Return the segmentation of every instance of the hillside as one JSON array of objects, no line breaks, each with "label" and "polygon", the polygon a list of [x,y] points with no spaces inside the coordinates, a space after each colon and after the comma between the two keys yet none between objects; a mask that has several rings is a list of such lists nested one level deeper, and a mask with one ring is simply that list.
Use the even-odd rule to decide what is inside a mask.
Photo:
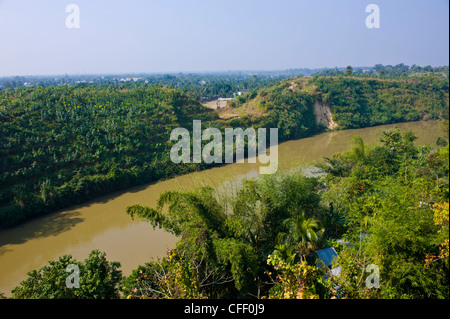
[{"label": "hillside", "polygon": [[128,90],[106,89],[95,86],[61,86],[0,91],[0,161],[1,168],[0,211],[0,227],[10,226],[52,210],[75,204],[105,193],[156,180],[176,174],[181,174],[194,168],[189,166],[173,165],[166,156],[170,131],[176,127],[192,127],[193,118],[211,122],[218,118],[216,114],[178,90],[153,87],[140,87]]},{"label": "hillside", "polygon": [[[267,124],[285,128],[285,138],[300,137],[317,129],[317,121],[328,128],[333,129],[347,129],[409,121],[443,118],[448,118],[448,105],[449,91],[448,82],[441,77],[435,76],[389,79],[337,76],[339,77],[308,77],[288,79],[276,85],[238,97],[237,100],[231,102],[228,107],[220,110],[220,115],[226,117],[234,117],[249,118],[256,122],[260,121],[264,118],[268,119]],[[310,117],[315,113],[315,121]],[[294,126],[305,127],[300,130]]]}]

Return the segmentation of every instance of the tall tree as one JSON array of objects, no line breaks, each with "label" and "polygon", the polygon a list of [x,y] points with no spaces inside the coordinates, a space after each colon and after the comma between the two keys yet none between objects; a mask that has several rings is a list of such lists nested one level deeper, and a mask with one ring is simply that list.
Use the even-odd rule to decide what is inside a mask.
[{"label": "tall tree", "polygon": [[348,66],[347,66],[345,71],[345,75],[350,76],[348,75],[353,75],[353,69],[350,65]]},{"label": "tall tree", "polygon": [[304,211],[294,216],[285,220],[283,224],[285,226],[286,232],[281,232],[278,237],[279,244],[284,244],[289,247],[293,247],[296,251],[299,257],[301,262],[311,249],[318,241],[319,237],[323,234],[324,228],[319,220],[312,218],[306,218]]}]

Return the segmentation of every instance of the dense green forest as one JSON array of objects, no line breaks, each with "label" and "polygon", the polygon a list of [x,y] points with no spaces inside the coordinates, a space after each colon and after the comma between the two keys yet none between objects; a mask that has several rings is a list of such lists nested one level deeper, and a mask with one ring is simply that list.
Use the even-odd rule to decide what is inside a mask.
[{"label": "dense green forest", "polygon": [[[77,262],[69,256],[64,256],[47,266],[29,273],[29,277],[13,290],[13,297],[18,298],[237,298],[325,298],[449,298],[449,220],[448,215],[449,171],[448,120],[443,125],[445,131],[437,146],[414,146],[414,133],[395,129],[383,132],[378,145],[367,145],[355,134],[353,150],[336,154],[316,165],[322,173],[319,177],[306,177],[301,170],[278,173],[244,181],[235,196],[217,196],[216,191],[207,187],[188,192],[167,191],[160,196],[156,207],[133,205],[126,208],[130,217],[147,219],[153,227],[160,227],[179,236],[177,246],[167,252],[167,257],[138,266],[128,277],[123,277],[116,263],[107,262],[103,253],[94,250],[85,262]],[[69,262],[75,262],[83,269],[98,265],[95,271],[86,271],[82,281],[85,287],[75,292],[63,285],[67,274],[64,270]],[[331,267],[340,267],[339,276],[331,276],[328,268],[314,262],[313,252],[326,247],[334,247],[338,254]],[[379,268],[379,287],[370,287],[365,283],[366,267],[371,264]]]},{"label": "dense green forest", "polygon": [[192,120],[201,120],[203,127],[216,127],[222,130],[226,127],[278,127],[280,141],[308,136],[326,130],[324,126],[316,121],[313,110],[315,102],[320,101],[329,104],[335,120],[342,129],[424,119],[448,118],[448,82],[439,76],[427,76],[410,79],[372,79],[349,76],[327,77],[317,77],[310,78],[299,77],[268,84],[263,88],[246,93],[233,100],[229,109],[242,111],[239,115],[225,118],[217,111],[206,108],[197,99],[181,90],[160,85],[142,83],[127,87],[120,85],[86,84],[9,89],[0,91],[0,164],[2,168],[0,196],[0,228],[8,227],[59,208],[70,206],[109,192],[205,168],[206,164],[174,165],[169,158],[169,151],[173,142],[168,141],[172,128],[181,127],[192,129]]},{"label": "dense green forest", "polygon": [[0,155],[2,165],[0,201],[0,226],[8,226],[53,209],[77,203],[102,193],[156,180],[174,174],[183,173],[188,167],[172,165],[164,154],[171,129],[192,125],[192,119],[212,120],[217,116],[178,90],[153,87],[138,87],[130,90],[104,89],[93,86],[81,87],[55,87],[18,89],[14,91],[10,89],[0,93],[1,146]]},{"label": "dense green forest", "polygon": [[338,123],[341,129],[354,128],[424,119],[448,117],[448,84],[446,80],[433,77],[424,77],[407,80],[387,80],[371,79],[361,80],[354,78],[340,77],[318,77],[314,81],[322,101],[330,105],[334,120]]}]

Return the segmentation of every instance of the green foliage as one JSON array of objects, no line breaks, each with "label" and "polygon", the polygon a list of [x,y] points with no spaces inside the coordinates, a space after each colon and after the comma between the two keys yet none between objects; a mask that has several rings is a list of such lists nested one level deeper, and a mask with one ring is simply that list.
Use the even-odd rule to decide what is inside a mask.
[{"label": "green foliage", "polygon": [[[448,234],[445,213],[437,213],[432,203],[442,201],[448,192],[448,187],[443,178],[448,175],[448,146],[435,151],[428,147],[416,147],[413,143],[416,138],[412,133],[397,130],[383,132],[380,146],[367,146],[359,136],[355,137],[355,146],[348,152],[334,156],[323,168],[328,170],[324,178],[326,189],[317,178],[304,177],[301,172],[281,173],[245,181],[228,205],[217,201],[212,189],[203,189],[198,192],[162,194],[156,210],[131,207],[127,210],[130,214],[139,215],[181,236],[177,248],[183,260],[206,266],[195,267],[200,295],[204,297],[221,296],[254,295],[281,298],[448,298]],[[339,256],[333,263],[333,267],[341,267],[341,274],[326,281],[322,269],[307,265],[305,256],[309,251],[323,248],[342,236],[351,244],[338,247]],[[365,285],[366,266],[375,263],[380,269],[380,289],[370,289]],[[207,281],[206,269],[214,269],[233,281],[235,290],[224,289],[226,280]],[[274,271],[276,275],[273,287],[262,284],[271,278]],[[332,163],[343,166],[346,170],[333,168]],[[169,205],[164,213],[163,206]],[[430,154],[437,154],[430,160]]]},{"label": "green foliage", "polygon": [[304,211],[287,219],[282,223],[287,232],[280,232],[277,237],[279,245],[285,245],[294,248],[300,258],[301,262],[318,241],[324,230],[320,221],[313,218],[306,218]]},{"label": "green foliage", "polygon": [[410,67],[402,63],[394,66],[390,65],[384,65],[378,64],[374,66],[374,70],[380,74],[380,75],[392,77],[409,76],[414,76],[426,74],[432,74],[432,73],[440,75],[444,75],[447,80],[449,77],[449,66],[433,67],[429,65],[422,67],[414,64]]},{"label": "green foliage", "polygon": [[259,253],[265,256],[273,251],[274,246],[277,245],[277,238],[280,232],[286,231],[286,220],[292,217],[303,216],[307,218],[312,218],[320,214],[322,210],[320,203],[320,197],[318,193],[322,190],[322,186],[317,179],[303,176],[301,172],[293,172],[291,173],[281,173],[262,177],[258,181],[254,180],[250,180],[244,181],[243,187],[238,191],[235,199],[233,213],[236,218],[229,219],[228,223],[232,232],[238,235],[249,243],[258,248]]},{"label": "green foliage", "polygon": [[277,127],[279,130],[279,140],[285,140],[295,138],[302,138],[323,130],[323,126],[317,123],[314,114],[313,107],[316,97],[308,92],[304,92],[291,88],[292,83],[303,82],[300,80],[296,79],[291,81],[285,80],[278,84],[260,90],[257,95],[253,94],[246,94],[234,103],[234,107],[238,107],[249,108],[249,105],[257,105],[258,109],[265,113],[261,116],[252,116],[250,124],[262,127]]},{"label": "green foliage", "polygon": [[345,71],[345,75],[353,75],[353,68],[351,66],[347,66]]},{"label": "green foliage", "polygon": [[257,256],[254,247],[237,239],[229,238],[224,239],[216,239],[214,242],[214,246],[218,263],[230,268],[231,275],[234,280],[235,286],[238,291],[245,289],[249,289],[248,285],[252,282],[256,275],[258,269]]},{"label": "green foliage", "polygon": [[[37,270],[33,270],[28,273],[28,278],[20,283],[21,284],[12,290],[13,298],[18,299],[110,299],[119,298],[119,286],[122,279],[122,273],[119,269],[121,264],[117,262],[108,262],[104,253],[94,249],[83,262],[79,262],[73,259],[71,255],[65,255],[61,257],[56,261],[50,261],[48,266],[45,266]],[[72,264],[78,266],[80,271],[80,277],[79,288],[74,287],[69,289],[66,285],[66,278],[70,275],[66,270],[67,266]]]},{"label": "green foliage", "polygon": [[123,282],[122,292],[127,299],[199,299],[204,298],[201,292],[202,283],[200,280],[199,265],[196,265],[191,261],[181,257],[175,248],[168,251],[167,257],[163,258],[161,262],[155,261],[148,263],[144,266],[140,266],[131,273]]},{"label": "green foliage", "polygon": [[0,162],[2,166],[0,197],[0,227],[13,226],[25,220],[56,209],[81,202],[98,195],[198,169],[200,165],[174,165],[169,158],[169,135],[172,129],[179,126],[191,128],[193,118],[213,122],[218,119],[214,112],[203,107],[197,102],[179,91],[166,88],[140,86],[126,90],[98,86],[68,87],[55,87],[19,89],[11,92],[0,92],[0,117],[2,124],[0,128]]},{"label": "green foliage", "polygon": [[[322,189],[316,178],[305,177],[300,172],[263,177],[259,180],[245,180],[234,198],[227,202],[219,202],[212,188],[204,188],[191,192],[168,192],[161,194],[155,209],[136,205],[127,208],[127,214],[148,220],[155,227],[161,227],[181,237],[176,249],[183,260],[197,264],[200,294],[207,297],[220,296],[232,296],[256,294],[258,289],[255,285],[255,280],[261,282],[267,267],[266,260],[276,244],[279,231],[286,229],[285,219],[300,216],[309,216],[308,221],[312,221],[312,216],[320,211],[318,190]],[[311,230],[317,228],[313,225],[309,225],[305,236],[313,240]]]},{"label": "green foliage", "polygon": [[[330,183],[323,197],[345,218],[345,238],[352,244],[341,251],[334,267],[341,266],[340,278],[334,278],[336,285],[340,286],[339,295],[344,298],[448,298],[448,266],[441,252],[445,251],[448,240],[448,231],[445,236],[438,226],[443,226],[441,222],[435,223],[434,203],[440,203],[448,201],[448,153],[448,147],[436,150],[414,146],[413,142],[416,138],[412,133],[396,130],[383,133],[381,138],[382,146],[367,148],[362,152],[362,141],[357,139],[353,150],[340,156],[352,169],[347,175],[335,174],[336,170],[328,169],[326,180]],[[364,283],[364,269],[370,263],[380,266],[380,288],[372,290],[367,288]]]},{"label": "green foliage", "polygon": [[[358,299],[381,298],[378,289],[367,289],[365,284],[366,274],[365,269],[368,264],[370,264],[369,260],[361,256],[361,251],[343,246],[339,252],[339,257],[333,261],[334,267],[340,267],[340,271],[339,276],[333,276],[330,278],[330,282],[334,287],[338,288],[333,291],[333,295],[342,299]],[[384,286],[384,281],[379,284]]]},{"label": "green foliage", "polygon": [[417,77],[410,79],[383,80],[372,78],[336,77],[316,77],[314,81],[318,97],[330,105],[334,120],[338,123],[340,129],[355,128],[409,121],[434,118],[448,118],[448,81],[440,77]]},{"label": "green foliage", "polygon": [[325,298],[329,296],[331,289],[330,283],[326,281],[320,268],[308,265],[306,262],[293,264],[287,263],[276,254],[268,255],[267,263],[273,267],[277,273],[276,279],[274,280],[274,286],[270,289],[268,297],[270,299],[312,299]]},{"label": "green foliage", "polygon": [[[155,226],[161,227],[181,237],[176,247],[185,260],[190,260],[200,265],[199,273],[207,273],[207,269],[220,269],[222,274],[226,274],[233,279],[235,288],[239,291],[244,289],[248,282],[249,275],[255,272],[257,266],[255,262],[256,258],[254,249],[249,245],[232,236],[233,232],[228,232],[226,221],[228,217],[225,213],[224,207],[217,201],[213,188],[205,187],[196,191],[183,193],[170,191],[162,194],[155,209],[135,205],[127,208],[128,214],[149,220]],[[219,281],[214,276],[209,276],[204,283],[207,288]],[[167,211],[163,214],[163,209],[167,204]],[[230,287],[224,286],[224,294]],[[219,286],[216,293],[221,294]]]}]

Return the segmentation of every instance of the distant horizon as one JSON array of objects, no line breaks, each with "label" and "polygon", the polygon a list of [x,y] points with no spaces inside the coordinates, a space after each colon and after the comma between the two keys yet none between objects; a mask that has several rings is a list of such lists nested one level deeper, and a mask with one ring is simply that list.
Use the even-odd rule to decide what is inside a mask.
[{"label": "distant horizon", "polygon": [[[126,75],[155,75],[188,74],[211,74],[218,73],[216,74],[225,73],[253,73],[251,72],[259,73],[266,72],[270,73],[277,72],[283,72],[291,70],[308,70],[313,71],[331,69],[344,69],[348,66],[334,66],[332,67],[317,67],[313,68],[305,67],[294,67],[283,69],[244,69],[224,70],[220,70],[212,71],[214,70],[196,71],[189,70],[152,72],[121,72],[117,73],[113,72],[85,73],[65,73],[43,74],[24,74],[0,75],[0,78],[17,77],[41,77],[64,76],[103,76]],[[404,64],[410,68],[414,65],[421,67],[430,66],[434,68],[439,67],[448,67],[450,64],[438,65],[434,65],[428,64],[424,65],[414,64],[409,65],[401,62],[396,64],[388,64],[376,63],[385,66],[394,66]],[[376,64],[371,66],[369,65],[349,65],[354,69],[374,68]]]},{"label": "distant horizon", "polygon": [[[62,74],[80,75],[87,74],[155,74],[236,72],[243,70],[267,71],[303,68],[315,69],[377,64],[394,65],[402,63],[406,65],[435,66],[449,65],[449,0],[369,0],[323,1],[299,0],[194,0],[190,1],[174,0],[113,0],[106,2],[82,0],[61,1],[55,0],[0,0],[0,76],[40,76]],[[379,23],[375,23],[375,12],[368,10],[374,3],[379,9],[376,16]]]}]

